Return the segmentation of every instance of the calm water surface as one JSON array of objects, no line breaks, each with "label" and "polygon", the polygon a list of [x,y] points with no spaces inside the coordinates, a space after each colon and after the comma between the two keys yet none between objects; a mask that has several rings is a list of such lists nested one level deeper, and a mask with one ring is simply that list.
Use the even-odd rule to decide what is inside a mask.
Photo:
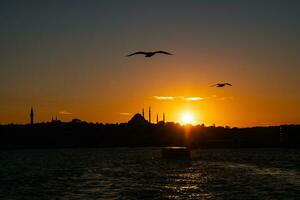
[{"label": "calm water surface", "polygon": [[300,199],[300,150],[286,149],[226,149],[192,150],[192,162],[172,161],[163,160],[160,156],[160,148],[108,148],[106,149],[69,149],[47,150],[13,150],[0,152],[0,199],[25,199],[36,200],[49,199],[53,200],[88,199]]}]

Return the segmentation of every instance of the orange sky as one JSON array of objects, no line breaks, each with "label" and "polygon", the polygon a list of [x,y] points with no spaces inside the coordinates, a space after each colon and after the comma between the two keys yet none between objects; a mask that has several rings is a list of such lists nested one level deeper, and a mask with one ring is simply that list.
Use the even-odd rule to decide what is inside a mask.
[{"label": "orange sky", "polygon": [[[181,2],[175,0],[171,6],[165,2],[155,1],[150,4],[140,3],[117,4],[111,3],[74,4],[70,7],[64,4],[54,4],[50,2],[44,3],[17,5],[8,3],[1,5],[0,16],[4,19],[0,23],[4,31],[0,35],[1,47],[0,72],[0,124],[13,123],[28,123],[30,107],[34,107],[37,122],[48,121],[55,116],[64,121],[79,118],[86,121],[112,123],[128,121],[134,113],[141,112],[142,108],[152,107],[152,121],[156,121],[156,114],[165,112],[167,121],[179,121],[183,112],[193,113],[196,123],[210,125],[249,126],[300,123],[300,93],[298,88],[300,84],[299,39],[299,6],[283,3],[275,3],[270,6],[255,1],[251,3],[214,3],[193,1]],[[173,56],[159,55],[148,59],[141,56],[125,57],[128,53],[140,50],[163,50],[172,52]],[[208,86],[222,81],[232,83],[233,87],[217,88]],[[193,101],[189,101],[188,97],[200,97]],[[173,97],[166,99],[160,99],[156,97]]]}]

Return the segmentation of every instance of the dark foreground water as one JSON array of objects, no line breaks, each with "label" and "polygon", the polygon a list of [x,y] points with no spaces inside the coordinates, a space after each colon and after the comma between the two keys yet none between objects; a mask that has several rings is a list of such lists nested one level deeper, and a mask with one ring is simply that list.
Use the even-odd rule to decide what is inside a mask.
[{"label": "dark foreground water", "polygon": [[160,158],[160,148],[112,148],[110,149],[70,149],[48,150],[17,150],[0,152],[0,199],[21,199],[36,200],[49,199],[54,200],[63,199],[67,200],[76,199],[184,199],[300,199],[300,150],[284,149],[226,149],[192,150],[192,162],[168,161]]}]

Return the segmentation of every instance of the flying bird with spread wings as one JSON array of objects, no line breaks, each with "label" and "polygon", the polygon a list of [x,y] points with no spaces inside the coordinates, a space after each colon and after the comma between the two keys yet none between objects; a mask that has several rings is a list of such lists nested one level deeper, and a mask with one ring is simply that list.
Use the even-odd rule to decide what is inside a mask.
[{"label": "flying bird with spread wings", "polygon": [[228,83],[218,83],[210,86],[211,87],[219,87],[232,86],[232,84]]},{"label": "flying bird with spread wings", "polygon": [[144,55],[146,57],[151,57],[155,55],[155,54],[159,54],[174,55],[170,53],[165,51],[161,51],[149,52],[144,52],[140,51],[138,52],[137,52],[130,54],[125,57],[127,57],[140,54]]}]

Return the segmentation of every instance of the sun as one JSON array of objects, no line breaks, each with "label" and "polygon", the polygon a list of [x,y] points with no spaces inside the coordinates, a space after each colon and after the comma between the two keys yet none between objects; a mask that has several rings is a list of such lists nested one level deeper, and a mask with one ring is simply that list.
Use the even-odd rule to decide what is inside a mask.
[{"label": "sun", "polygon": [[180,123],[184,125],[189,124],[194,124],[195,122],[193,114],[191,113],[185,112],[187,113],[182,113],[180,119]]}]

